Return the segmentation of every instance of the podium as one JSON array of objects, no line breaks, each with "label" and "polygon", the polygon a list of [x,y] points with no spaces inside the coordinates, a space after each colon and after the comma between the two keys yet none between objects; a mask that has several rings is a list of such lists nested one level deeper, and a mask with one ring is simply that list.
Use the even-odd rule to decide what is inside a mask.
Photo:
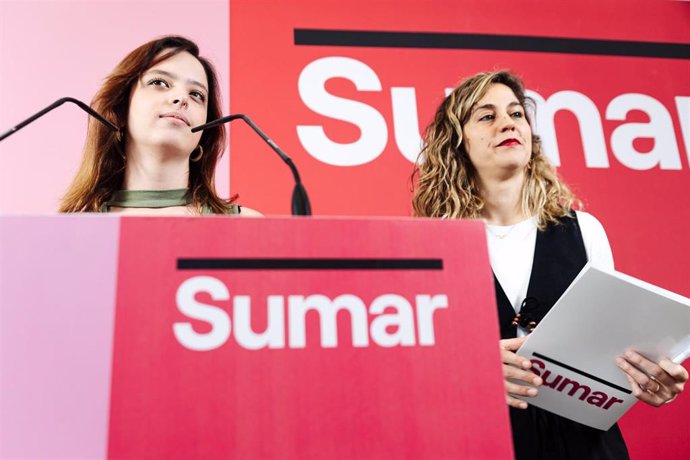
[{"label": "podium", "polygon": [[92,215],[0,217],[0,443],[0,457],[328,459],[503,459],[512,457],[508,412],[504,398],[498,344],[499,335],[495,299],[483,227],[480,222],[406,219],[273,218],[268,219],[198,218],[145,218]]}]

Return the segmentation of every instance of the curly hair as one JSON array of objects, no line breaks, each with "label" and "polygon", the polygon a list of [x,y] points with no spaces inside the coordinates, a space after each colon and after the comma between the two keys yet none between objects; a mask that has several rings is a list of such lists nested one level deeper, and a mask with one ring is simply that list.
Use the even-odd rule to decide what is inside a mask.
[{"label": "curly hair", "polygon": [[[131,52],[116,66],[92,100],[91,107],[119,127],[125,126],[129,110],[130,97],[133,87],[141,76],[154,65],[182,52],[188,52],[198,59],[205,71],[209,85],[207,121],[222,117],[222,108],[219,85],[215,70],[210,61],[200,56],[198,46],[189,39],[178,36],[165,36],[142,45]],[[124,131],[114,132],[100,123],[89,120],[83,159],[77,174],[62,200],[59,212],[97,212],[123,184],[126,164]],[[216,194],[214,180],[216,165],[225,148],[225,129],[221,127],[204,131],[199,143],[204,153],[199,162],[190,161],[188,186],[192,206],[200,212],[204,208],[209,208],[215,213],[223,214],[229,212],[230,204],[236,197],[227,202]]]},{"label": "curly hair", "polygon": [[[519,77],[508,71],[482,72],[461,82],[445,99],[437,109],[433,121],[425,130],[425,143],[418,157],[412,177],[414,182],[413,215],[423,217],[450,218],[481,218],[485,204],[476,171],[465,148],[462,128],[468,121],[474,106],[494,84],[503,84],[510,88],[524,109],[536,110],[535,103],[526,96],[523,84]],[[558,223],[559,218],[572,215],[573,205],[581,206],[566,184],[560,180],[554,168],[544,154],[539,136],[533,134],[531,154],[521,192],[521,208],[525,215],[537,215],[539,228],[543,229],[549,223]]]}]

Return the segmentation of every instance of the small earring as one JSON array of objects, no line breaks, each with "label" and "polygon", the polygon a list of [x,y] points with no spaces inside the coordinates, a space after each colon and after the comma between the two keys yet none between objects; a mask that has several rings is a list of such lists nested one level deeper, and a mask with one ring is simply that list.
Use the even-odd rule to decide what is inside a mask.
[{"label": "small earring", "polygon": [[123,139],[123,131],[122,129],[118,129],[115,134],[116,139],[118,143],[122,143]]},{"label": "small earring", "polygon": [[198,145],[199,151],[198,155],[197,155],[190,160],[193,162],[197,162],[202,159],[203,153],[203,147],[200,145]]}]

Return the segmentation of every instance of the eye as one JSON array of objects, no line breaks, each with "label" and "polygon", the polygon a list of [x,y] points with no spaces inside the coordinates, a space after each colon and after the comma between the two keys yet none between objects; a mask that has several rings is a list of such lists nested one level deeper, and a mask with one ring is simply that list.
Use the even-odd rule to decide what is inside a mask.
[{"label": "eye", "polygon": [[510,115],[514,118],[524,118],[524,113],[521,111],[515,111],[517,112],[514,112]]},{"label": "eye", "polygon": [[192,96],[192,97],[200,102],[205,102],[206,98],[206,97],[203,92],[197,91],[192,91],[191,93],[190,91],[190,96]]},{"label": "eye", "polygon": [[168,88],[170,87],[169,83],[165,80],[160,78],[154,78],[150,80],[147,83],[148,86],[155,86]]},{"label": "eye", "polygon": [[494,120],[495,116],[492,114],[484,114],[486,115],[481,115],[478,120],[481,121],[490,121]]}]

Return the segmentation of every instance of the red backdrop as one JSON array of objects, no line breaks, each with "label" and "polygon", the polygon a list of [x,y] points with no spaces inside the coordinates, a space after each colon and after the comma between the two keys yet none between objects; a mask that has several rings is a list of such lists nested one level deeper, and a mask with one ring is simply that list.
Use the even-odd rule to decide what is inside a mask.
[{"label": "red backdrop", "polygon": [[[527,86],[554,107],[560,97],[566,107],[551,117],[544,107],[537,131],[547,131],[553,119],[562,175],[607,230],[619,270],[690,297],[690,239],[687,235],[690,219],[686,198],[689,188],[690,101],[688,45],[690,41],[690,4],[686,2],[620,2],[586,1],[554,5],[539,1],[514,2],[494,1],[378,2],[355,0],[349,2],[297,1],[231,1],[231,112],[247,113],[296,161],[311,197],[315,215],[410,215],[410,162],[400,150],[410,152],[448,87],[481,70],[509,68],[523,76]],[[588,53],[489,50],[295,45],[295,29],[323,29],[508,35],[686,44],[675,57],[620,55],[638,53],[645,46],[629,44],[609,55],[600,55],[606,44],[588,45]],[[231,131],[231,190],[240,193],[241,201],[266,213],[288,213],[292,179],[286,167],[247,128],[234,125]],[[690,409],[690,398],[684,396],[675,404],[656,410],[639,405],[622,420],[624,434],[634,458],[686,458],[689,452],[683,441],[688,429],[683,417]],[[310,145],[321,133],[326,136],[320,148]],[[555,157],[554,140],[545,139],[551,157]],[[394,103],[400,109],[394,122]]]}]

